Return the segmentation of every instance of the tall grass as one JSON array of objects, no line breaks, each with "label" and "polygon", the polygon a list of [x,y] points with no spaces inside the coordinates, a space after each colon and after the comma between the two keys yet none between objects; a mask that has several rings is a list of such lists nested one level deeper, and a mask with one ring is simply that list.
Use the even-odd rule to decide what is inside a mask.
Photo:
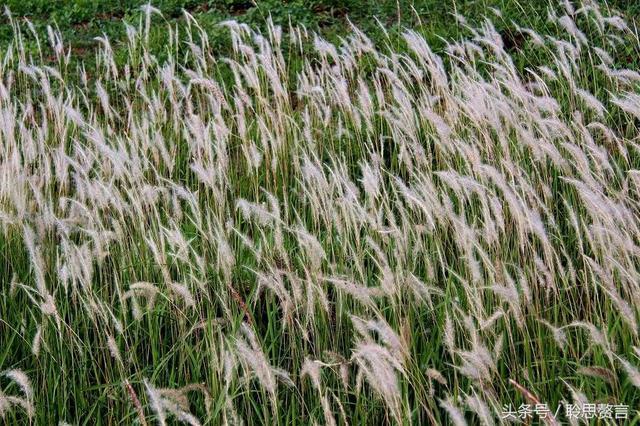
[{"label": "tall grass", "polygon": [[138,27],[127,27],[128,59],[118,63],[108,39],[101,38],[94,71],[71,67],[70,52],[54,28],[35,55],[25,49],[25,39],[39,34],[13,20],[15,36],[0,65],[0,371],[0,417],[9,423],[168,424],[175,420],[190,424],[497,424],[504,406],[540,401],[554,408],[570,402],[619,403],[635,408],[639,406],[640,204],[639,73],[620,64],[626,52],[640,54],[638,32],[609,10],[591,2],[550,8],[545,32],[520,27],[524,45],[509,49],[489,18],[475,27],[458,17],[466,35],[436,55],[419,32],[407,29],[400,44],[376,45],[356,28],[337,46],[298,26],[284,30],[270,23],[264,34],[232,21],[226,22],[234,55],[219,59],[195,19],[185,12],[185,29],[166,28],[166,60],[160,61],[148,47],[148,34],[157,10],[148,5]]}]

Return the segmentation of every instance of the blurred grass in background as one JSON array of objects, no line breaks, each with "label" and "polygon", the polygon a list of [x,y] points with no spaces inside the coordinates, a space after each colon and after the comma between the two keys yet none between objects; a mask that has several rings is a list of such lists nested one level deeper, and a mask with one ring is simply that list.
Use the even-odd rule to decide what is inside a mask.
[{"label": "blurred grass in background", "polygon": [[[375,40],[381,40],[384,31],[388,31],[392,37],[406,27],[417,29],[425,36],[436,51],[443,46],[443,39],[456,38],[461,30],[454,17],[455,13],[463,15],[471,22],[477,22],[487,15],[492,17],[499,29],[506,34],[507,43],[513,26],[512,21],[529,23],[532,28],[540,31],[545,26],[548,1],[481,0],[477,1],[439,0],[410,1],[406,0],[255,0],[158,0],[150,3],[162,12],[162,17],[155,16],[156,21],[165,20],[179,28],[185,24],[183,9],[192,14],[207,31],[214,46],[218,47],[222,56],[229,45],[225,40],[227,32],[216,24],[231,18],[256,27],[263,27],[269,16],[286,30],[289,23],[301,24],[333,41],[349,33],[349,20]],[[141,7],[148,2],[139,0],[114,0],[104,1],[82,0],[9,0],[4,3],[14,16],[29,19],[38,33],[46,39],[46,25],[57,25],[63,33],[66,45],[71,48],[75,59],[81,59],[91,67],[93,50],[97,45],[95,37],[107,35],[117,53],[121,55],[126,36],[123,21],[135,25],[142,13]],[[640,1],[617,0],[608,4],[624,13],[635,24],[640,13]],[[12,30],[5,15],[0,18],[0,47],[6,48],[12,38]],[[164,26],[157,26],[155,41],[151,44],[161,56]],[[492,9],[502,11],[497,17]]]}]

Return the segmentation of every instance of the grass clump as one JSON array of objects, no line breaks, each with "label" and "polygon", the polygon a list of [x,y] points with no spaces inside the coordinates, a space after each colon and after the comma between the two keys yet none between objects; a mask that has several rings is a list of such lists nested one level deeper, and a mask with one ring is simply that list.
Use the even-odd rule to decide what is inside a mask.
[{"label": "grass clump", "polygon": [[[185,11],[183,27],[166,26],[162,56],[150,48],[153,18],[161,11],[147,4],[136,25],[127,25],[126,55],[118,59],[108,37],[102,37],[92,71],[74,61],[59,32],[49,27],[47,40],[11,19],[15,38],[2,57],[0,75],[0,281],[7,284],[0,289],[0,415],[7,421],[95,423],[279,424],[302,423],[351,424],[500,423],[503,406],[546,402],[551,408],[577,402],[626,404],[637,418],[640,344],[638,334],[640,207],[638,70],[619,65],[625,51],[640,52],[638,32],[621,17],[593,2],[548,8],[545,33],[518,26],[508,42],[488,17],[475,26],[457,16],[465,37],[447,41],[437,54],[421,33],[407,28],[398,40],[376,43],[356,26],[338,45],[299,25],[284,29],[268,20],[264,32],[230,19],[220,24],[228,39],[229,55],[221,59],[198,21]],[[25,45],[27,36],[40,48],[34,55]],[[567,421],[562,411],[550,423]]]}]

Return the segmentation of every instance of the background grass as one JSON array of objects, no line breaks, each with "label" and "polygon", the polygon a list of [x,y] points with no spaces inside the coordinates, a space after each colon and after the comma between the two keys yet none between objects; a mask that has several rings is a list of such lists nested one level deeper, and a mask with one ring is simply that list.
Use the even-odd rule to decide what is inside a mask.
[{"label": "background grass", "polygon": [[[184,25],[183,9],[192,14],[210,35],[213,44],[219,47],[222,55],[228,47],[224,39],[226,32],[215,25],[224,20],[233,19],[262,28],[269,15],[276,24],[286,27],[289,22],[304,25],[332,41],[348,33],[348,19],[375,40],[382,40],[381,24],[392,36],[404,27],[419,28],[434,49],[443,46],[442,40],[458,36],[461,28],[456,24],[452,14],[460,13],[472,22],[490,13],[490,8],[501,10],[502,18],[496,20],[498,29],[509,32],[511,20],[521,23],[526,22],[536,30],[542,30],[545,24],[548,1],[479,0],[475,1],[455,0],[426,0],[422,1],[392,0],[317,0],[313,1],[295,0],[286,1],[274,0],[159,0],[151,3],[164,14],[162,19],[173,25]],[[91,52],[97,46],[94,37],[108,35],[117,53],[124,46],[125,32],[122,22],[136,23],[141,13],[140,7],[148,2],[139,0],[101,1],[84,0],[9,0],[4,3],[15,16],[28,18],[42,35],[46,35],[46,25],[59,25],[67,44],[74,52],[76,59],[91,60]],[[607,3],[625,14],[633,23],[640,14],[640,2],[625,0],[617,0]],[[4,16],[0,21],[0,46],[8,44],[12,37],[12,30]],[[152,46],[162,51],[162,37],[158,36]]]},{"label": "background grass", "polygon": [[[317,0],[313,1],[297,0],[159,0],[151,3],[163,13],[162,18],[154,16],[156,24],[162,21],[180,29],[185,25],[183,9],[193,15],[208,34],[212,44],[222,57],[230,53],[227,32],[217,25],[224,20],[233,19],[263,30],[268,17],[286,29],[290,23],[303,25],[332,42],[349,33],[349,21],[361,29],[374,41],[386,40],[387,34],[400,44],[398,35],[407,27],[419,31],[427,40],[434,51],[439,54],[445,41],[457,38],[464,32],[454,18],[454,12],[463,15],[473,25],[488,15],[494,18],[496,26],[508,45],[519,49],[521,40],[514,32],[513,22],[527,25],[537,31],[544,32],[546,25],[546,12],[549,2],[545,0],[520,1],[514,0],[426,0],[422,1],[406,0]],[[66,46],[71,48],[74,63],[81,61],[89,71],[96,65],[94,53],[98,44],[94,37],[108,36],[121,63],[126,53],[126,38],[124,22],[135,25],[142,13],[141,8],[148,1],[136,0],[104,1],[80,0],[7,0],[5,4],[15,17],[23,17],[32,22],[36,31],[46,40],[46,25],[58,26],[63,35]],[[631,26],[637,25],[640,14],[640,2],[625,0],[614,0],[605,3],[626,15]],[[164,25],[155,25],[150,42],[151,50],[161,60],[165,52]],[[0,48],[6,47],[12,38],[12,30],[5,15],[0,15]],[[640,60],[629,52],[621,63],[627,66],[635,64]],[[524,69],[530,52],[524,50],[518,57]],[[491,13],[492,8],[501,12],[499,17]],[[32,39],[30,47],[35,52],[36,46]],[[44,60],[54,61],[52,56]]]}]

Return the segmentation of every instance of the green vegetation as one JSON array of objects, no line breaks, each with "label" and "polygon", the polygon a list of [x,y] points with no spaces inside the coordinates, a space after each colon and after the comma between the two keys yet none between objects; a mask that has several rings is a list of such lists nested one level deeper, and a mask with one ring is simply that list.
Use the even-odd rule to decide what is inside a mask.
[{"label": "green vegetation", "polygon": [[[529,22],[533,28],[540,30],[546,20],[546,1],[524,2],[499,0],[465,1],[397,1],[393,0],[335,1],[327,0],[305,1],[282,1],[220,0],[208,1],[186,0],[163,0],[151,3],[162,12],[163,17],[154,19],[157,23],[167,23],[171,25],[184,25],[183,9],[193,15],[210,36],[215,47],[225,51],[228,47],[223,31],[215,24],[228,19],[234,19],[263,29],[267,18],[271,16],[275,23],[287,27],[289,22],[307,27],[334,41],[341,35],[348,34],[348,19],[374,39],[381,39],[382,33],[378,21],[393,35],[407,27],[413,28],[420,27],[430,43],[439,46],[443,45],[441,38],[447,39],[459,35],[459,26],[455,23],[452,13],[460,13],[472,20],[478,19],[487,14],[491,7],[501,11],[503,16],[497,22],[498,29],[508,28],[511,20]],[[56,24],[60,29],[66,44],[74,50],[75,57],[90,58],[89,52],[97,47],[94,37],[108,35],[117,50],[126,46],[126,38],[122,21],[135,24],[142,13],[141,7],[148,2],[138,0],[104,1],[74,0],[9,0],[5,3],[15,16],[29,19],[41,34],[46,34],[46,26]],[[640,13],[640,7],[633,2],[620,1],[609,3],[632,18]],[[4,18],[0,24],[0,43],[5,44],[12,39],[12,29]],[[151,46],[152,50],[161,49],[164,39],[159,35]],[[159,25],[157,31],[164,32],[164,26]]]},{"label": "green vegetation", "polygon": [[[551,410],[583,403],[628,405],[629,424],[640,421],[640,139],[640,42],[634,20],[638,6],[620,1],[617,9],[598,3],[437,2],[161,1],[150,7],[141,2],[11,1],[0,27],[0,417],[6,424],[310,424],[501,424],[504,406],[547,403]],[[528,420],[556,424],[570,420],[561,408],[558,416]]]},{"label": "green vegetation", "polygon": [[[457,39],[466,33],[452,15],[459,13],[472,23],[478,23],[488,15],[494,20],[497,30],[509,40],[515,35],[513,21],[544,33],[550,29],[547,20],[547,2],[541,0],[521,2],[510,0],[446,1],[368,0],[361,1],[303,0],[288,1],[272,0],[160,0],[152,3],[163,15],[153,17],[153,27],[149,42],[149,49],[160,57],[165,51],[165,32],[167,24],[173,28],[183,28],[186,23],[183,11],[190,13],[207,33],[214,52],[221,57],[230,53],[228,33],[217,24],[230,18],[263,30],[269,18],[286,29],[290,24],[301,25],[320,34],[329,41],[336,42],[350,32],[349,22],[353,23],[375,42],[382,42],[388,38],[396,45],[401,45],[401,33],[406,28],[411,28],[421,33],[436,52],[441,52],[446,40]],[[115,51],[116,61],[123,62],[126,55],[126,33],[123,22],[135,25],[143,14],[142,7],[149,2],[137,0],[103,1],[75,0],[9,0],[4,3],[16,18],[27,18],[40,36],[46,38],[48,24],[59,29],[66,46],[72,50],[72,62],[82,61],[85,67],[92,68],[95,64],[95,52],[99,45],[96,37],[108,36]],[[620,11],[628,18],[631,26],[637,25],[640,14],[640,3],[622,0],[610,1],[607,6]],[[0,46],[7,46],[13,36],[13,31],[6,16],[0,16]],[[33,52],[38,48],[32,38],[26,38],[27,48]],[[491,10],[500,10],[500,17],[496,16]]]}]

